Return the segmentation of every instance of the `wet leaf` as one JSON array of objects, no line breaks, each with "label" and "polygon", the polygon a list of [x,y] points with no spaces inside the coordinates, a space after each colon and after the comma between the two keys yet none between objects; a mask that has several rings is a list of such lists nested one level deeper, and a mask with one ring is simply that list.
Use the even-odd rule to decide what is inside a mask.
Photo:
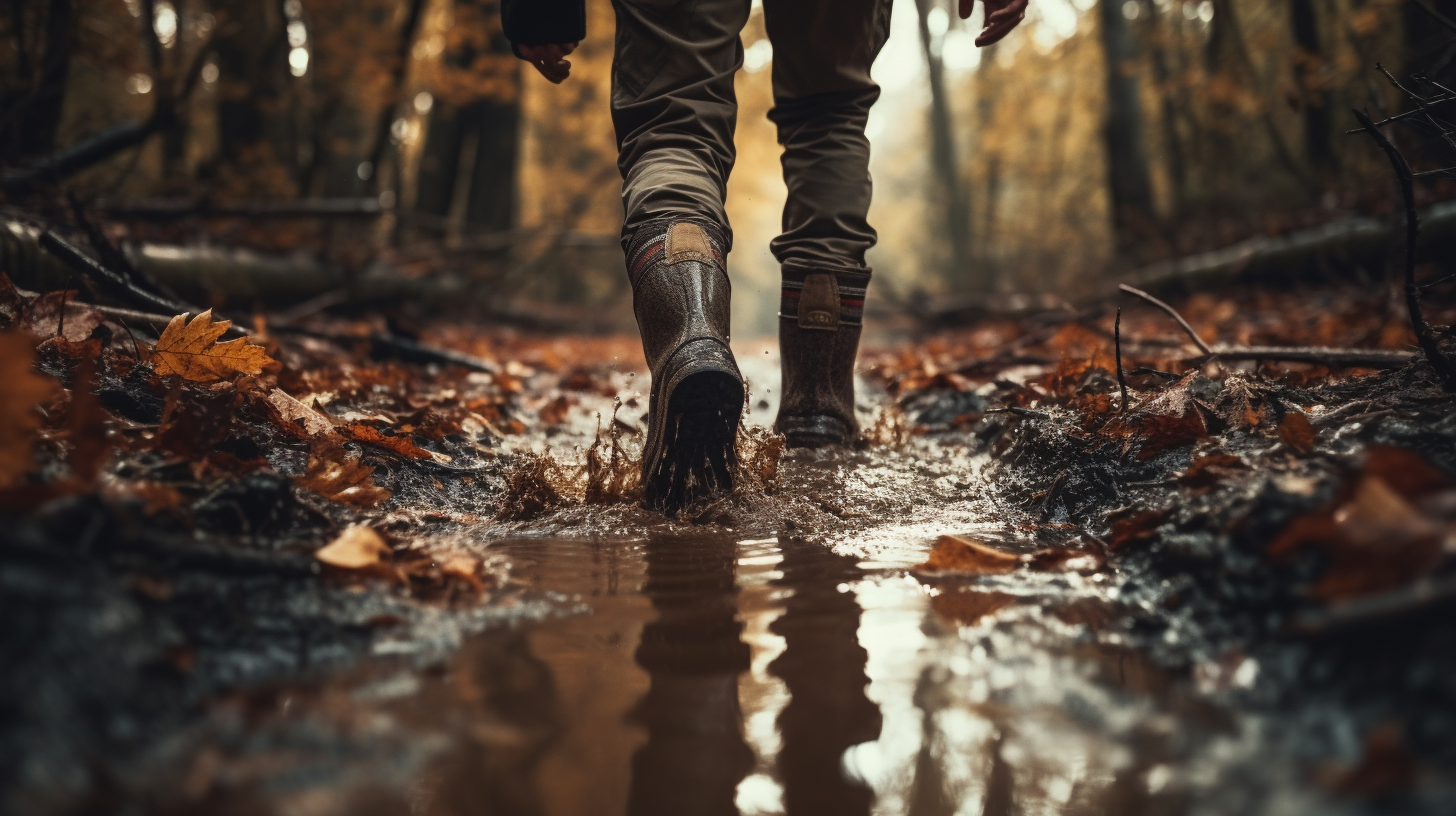
[{"label": "wet leaf", "polygon": [[34,407],[55,393],[54,382],[33,372],[32,365],[35,358],[32,339],[21,332],[0,332],[0,382],[5,383],[0,389],[0,487],[10,486],[34,466],[32,452],[35,439],[34,432],[41,426],[41,418]]},{"label": "wet leaf", "polygon": [[1417,782],[1419,771],[1418,759],[1404,745],[1399,727],[1391,722],[1372,729],[1367,736],[1360,760],[1351,766],[1327,768],[1320,776],[1320,781],[1328,788],[1342,795],[1352,797],[1372,797],[1388,795],[1409,789]]},{"label": "wet leaf", "polygon": [[1111,419],[1102,431],[1109,436],[1126,440],[1129,446],[1137,449],[1139,459],[1147,459],[1167,450],[1188,445],[1208,435],[1208,429],[1202,414],[1187,392],[1187,385],[1183,383],[1142,404],[1134,412]]},{"label": "wet leaf", "polygon": [[1247,472],[1248,466],[1239,456],[1225,453],[1216,453],[1199,457],[1177,478],[1180,482],[1194,489],[1204,489],[1241,472]]},{"label": "wet leaf", "polygon": [[1268,545],[1267,554],[1276,559],[1287,558],[1300,548],[1311,547],[1324,551],[1329,561],[1324,571],[1309,593],[1327,601],[1340,601],[1404,585],[1432,571],[1441,562],[1444,527],[1423,514],[1380,477],[1368,473],[1360,477],[1348,495],[1328,509],[1296,518]]},{"label": "wet leaf", "polygon": [[1279,425],[1278,432],[1280,438],[1286,446],[1297,453],[1304,454],[1310,452],[1316,444],[1318,437],[1315,430],[1304,413],[1295,409],[1288,409]]},{"label": "wet leaf", "polygon": [[341,427],[345,436],[358,442],[384,448],[409,458],[423,460],[431,460],[447,463],[451,461],[450,457],[422,449],[407,437],[386,435],[371,426],[360,424],[354,424]]},{"label": "wet leaf", "polygon": [[334,501],[357,506],[372,506],[390,498],[391,492],[374,484],[373,468],[361,463],[359,457],[348,453],[335,439],[317,445],[311,451],[307,473],[297,483],[302,488]]},{"label": "wet leaf", "polygon": [[246,337],[224,342],[217,341],[232,326],[230,321],[214,321],[210,309],[187,321],[186,313],[173,317],[155,346],[157,374],[164,375],[174,374],[193,381],[206,382],[229,378],[238,374],[260,374],[264,366],[273,362],[262,346],[254,345]]},{"label": "wet leaf", "polygon": [[937,539],[927,560],[916,568],[926,572],[952,571],[979,574],[1001,574],[1013,571],[1021,565],[1021,559],[1016,555],[1001,551],[968,537],[944,534]]},{"label": "wet leaf", "polygon": [[50,337],[60,335],[74,343],[84,342],[105,319],[99,312],[75,301],[76,290],[48,292],[37,297],[24,309],[20,321],[20,328],[38,337]]},{"label": "wet leaf", "polygon": [[364,525],[356,524],[348,527],[332,542],[315,552],[314,557],[320,562],[335,568],[350,570],[365,570],[379,566],[392,552],[382,537],[374,530]]}]

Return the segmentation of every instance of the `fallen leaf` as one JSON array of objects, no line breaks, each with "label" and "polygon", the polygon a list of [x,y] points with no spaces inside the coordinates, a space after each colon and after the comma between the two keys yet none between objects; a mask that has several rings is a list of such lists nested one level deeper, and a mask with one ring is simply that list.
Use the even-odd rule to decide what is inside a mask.
[{"label": "fallen leaf", "polygon": [[38,337],[49,337],[59,335],[74,343],[84,342],[104,320],[103,316],[95,310],[75,301],[76,290],[48,292],[37,297],[24,309],[20,319],[20,328]]},{"label": "fallen leaf", "polygon": [[1278,433],[1281,440],[1288,447],[1297,453],[1304,454],[1309,453],[1313,448],[1319,437],[1304,413],[1295,409],[1288,409],[1278,427]]},{"label": "fallen leaf", "polygon": [[406,457],[416,459],[428,459],[445,465],[453,460],[447,455],[426,450],[413,443],[408,437],[385,435],[373,427],[361,424],[342,426],[341,431],[349,438],[358,442],[388,449]]},{"label": "fallen leaf", "polygon": [[348,527],[332,542],[315,552],[314,557],[320,562],[335,568],[350,570],[364,570],[379,566],[390,553],[388,545],[378,533],[365,525],[356,524]]},{"label": "fallen leaf", "polygon": [[335,433],[334,428],[328,417],[321,412],[296,399],[280,389],[275,388],[268,394],[268,401],[278,413],[283,421],[301,426],[305,433],[310,436],[331,435]]},{"label": "fallen leaf", "polygon": [[1139,406],[1133,412],[1115,417],[1104,426],[1103,433],[1126,440],[1129,447],[1138,449],[1138,459],[1148,459],[1164,451],[1188,445],[1208,435],[1208,430],[1202,414],[1188,394],[1186,384],[1181,384]]},{"label": "fallen leaf", "polygon": [[0,487],[10,486],[34,466],[32,452],[35,439],[34,432],[41,426],[41,418],[34,408],[54,392],[53,382],[31,370],[35,358],[32,339],[21,332],[0,332],[0,381],[5,384],[0,390]]},{"label": "fallen leaf", "polygon": [[538,416],[544,425],[559,425],[564,423],[568,416],[570,408],[578,403],[577,398],[564,394],[562,394],[543,405],[538,412]]},{"label": "fallen leaf", "polygon": [[1373,797],[1387,795],[1408,789],[1415,784],[1419,775],[1418,760],[1403,743],[1399,727],[1391,722],[1374,728],[1367,736],[1359,762],[1349,766],[1328,768],[1318,777],[1326,787],[1344,796],[1357,797]]},{"label": "fallen leaf", "polygon": [[1178,477],[1178,481],[1194,489],[1207,488],[1240,471],[1247,471],[1247,465],[1239,456],[1225,453],[1215,453],[1202,456],[1196,460]]},{"label": "fallen leaf", "polygon": [[156,370],[159,375],[175,374],[189,380],[204,382],[228,378],[237,374],[260,374],[264,366],[273,362],[262,346],[254,345],[245,338],[224,342],[216,342],[231,326],[230,320],[214,321],[210,308],[188,322],[186,313],[173,317],[156,344]]},{"label": "fallen leaf", "polygon": [[916,568],[928,572],[946,571],[965,572],[980,574],[998,574],[1012,572],[1023,563],[1018,556],[995,549],[985,544],[963,536],[943,535],[937,539],[926,562]]},{"label": "fallen leaf", "polygon": [[1328,554],[1328,565],[1310,591],[1312,596],[1329,601],[1342,601],[1407,584],[1432,571],[1442,560],[1443,526],[1426,517],[1378,475],[1362,474],[1347,497],[1328,508],[1295,518],[1268,546],[1267,553],[1275,559],[1286,558],[1303,547],[1316,547]]},{"label": "fallen leaf", "polygon": [[372,467],[362,464],[359,457],[348,453],[335,437],[330,437],[324,443],[316,445],[311,451],[307,473],[297,482],[300,487],[334,501],[357,506],[371,506],[390,498],[391,492],[374,484]]},{"label": "fallen leaf", "polygon": [[478,576],[479,563],[477,559],[467,555],[458,555],[447,560],[441,567],[441,572],[445,575],[454,577],[464,581],[470,585],[478,592],[483,590],[483,584]]}]

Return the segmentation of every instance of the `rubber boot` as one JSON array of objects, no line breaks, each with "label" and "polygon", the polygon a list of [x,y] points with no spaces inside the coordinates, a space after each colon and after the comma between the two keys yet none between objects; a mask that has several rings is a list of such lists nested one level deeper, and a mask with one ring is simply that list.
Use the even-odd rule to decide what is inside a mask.
[{"label": "rubber boot", "polygon": [[854,409],[854,367],[862,328],[861,319],[869,272],[816,272],[785,269],[779,324],[782,381],[781,402],[774,429],[785,436],[788,448],[816,448],[852,445],[858,438],[859,428]]},{"label": "rubber boot", "polygon": [[634,309],[652,377],[648,427],[642,467],[645,506],[673,515],[684,506],[731,490],[736,458],[735,444],[744,401],[744,383],[729,347],[730,284],[724,266],[725,241],[715,225],[689,220],[651,222],[633,234],[627,255],[634,295]]}]

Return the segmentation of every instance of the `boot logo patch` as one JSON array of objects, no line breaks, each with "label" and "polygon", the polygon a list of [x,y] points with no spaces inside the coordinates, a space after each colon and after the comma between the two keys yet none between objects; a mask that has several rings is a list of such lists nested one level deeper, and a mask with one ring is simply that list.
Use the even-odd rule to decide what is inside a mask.
[{"label": "boot logo patch", "polygon": [[692,260],[707,263],[717,263],[717,259],[705,232],[699,225],[689,222],[678,222],[670,226],[665,239],[665,247],[666,263],[671,264]]},{"label": "boot logo patch", "polygon": [[834,275],[825,273],[813,273],[806,276],[800,296],[798,308],[798,321],[800,328],[837,331],[840,323],[840,308],[841,304],[837,280]]}]

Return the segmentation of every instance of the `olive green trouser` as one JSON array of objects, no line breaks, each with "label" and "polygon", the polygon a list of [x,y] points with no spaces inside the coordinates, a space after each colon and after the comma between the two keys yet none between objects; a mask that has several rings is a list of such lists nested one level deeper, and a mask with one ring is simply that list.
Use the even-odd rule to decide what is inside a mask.
[{"label": "olive green trouser", "polygon": [[[733,140],[737,109],[733,80],[744,59],[740,34],[750,14],[750,0],[614,0],[617,23],[611,106],[619,147],[619,167],[624,179],[625,237],[650,220],[679,216],[697,216],[717,222],[732,241],[724,206],[728,178],[735,160]],[[866,218],[870,203],[869,144],[863,132],[870,108],[880,93],[869,71],[889,32],[891,0],[763,0],[766,28],[773,48],[772,81],[775,105],[769,116],[777,127],[788,194],[781,233],[770,249],[783,267],[829,271],[866,271],[865,254],[877,239]]]}]

